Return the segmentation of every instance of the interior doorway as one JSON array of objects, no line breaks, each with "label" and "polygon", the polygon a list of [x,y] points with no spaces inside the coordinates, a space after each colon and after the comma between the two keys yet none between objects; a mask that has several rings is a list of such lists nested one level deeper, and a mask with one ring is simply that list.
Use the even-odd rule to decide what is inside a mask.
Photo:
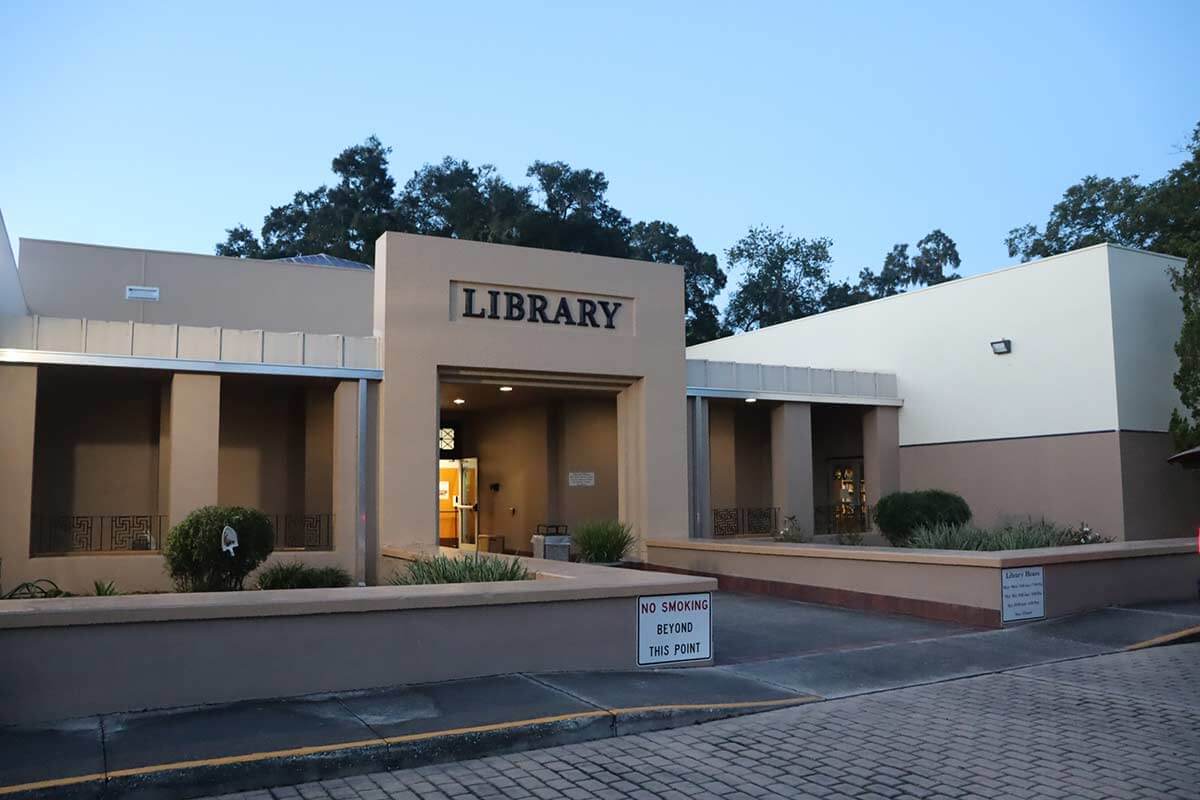
[{"label": "interior doorway", "polygon": [[617,415],[617,393],[628,382],[611,379],[564,376],[555,379],[529,374],[452,371],[444,369],[440,389],[438,440],[439,545],[490,552],[532,553],[532,536],[550,527],[568,533],[584,522],[619,519]]}]

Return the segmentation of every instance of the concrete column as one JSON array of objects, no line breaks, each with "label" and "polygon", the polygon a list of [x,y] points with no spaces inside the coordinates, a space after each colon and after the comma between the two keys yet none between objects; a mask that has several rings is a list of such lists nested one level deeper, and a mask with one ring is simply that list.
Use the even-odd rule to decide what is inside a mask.
[{"label": "concrete column", "polygon": [[784,518],[795,514],[799,526],[805,531],[813,531],[815,523],[811,406],[806,403],[783,402],[771,410],[771,455],[773,504],[779,508],[779,526],[784,528]]},{"label": "concrete column", "polygon": [[644,454],[645,437],[644,416],[642,406],[644,400],[641,381],[637,381],[619,393],[617,397],[618,479],[618,513],[621,520],[633,526],[636,535],[642,537],[646,535],[645,461]]},{"label": "concrete column", "polygon": [[705,397],[689,397],[688,402],[688,442],[689,536],[693,538],[707,538],[712,536],[712,518],[710,504],[709,429],[708,420],[709,402]]},{"label": "concrete column", "polygon": [[873,407],[863,414],[863,436],[864,478],[868,505],[873,509],[881,497],[900,489],[899,464],[898,407]]},{"label": "concrete column", "polygon": [[0,575],[0,589],[7,591],[19,583],[34,577],[29,569],[35,438],[36,404],[38,367],[22,365],[0,365],[0,454]]},{"label": "concrete column", "polygon": [[174,526],[195,508],[218,503],[219,451],[221,380],[219,375],[177,373],[172,376],[170,395],[170,443],[166,515],[170,526]]},{"label": "concrete column", "polygon": [[366,582],[367,562],[366,541],[359,541],[358,498],[359,412],[359,381],[339,381],[333,394],[333,435],[332,484],[333,542],[339,563],[346,567],[358,582]]}]

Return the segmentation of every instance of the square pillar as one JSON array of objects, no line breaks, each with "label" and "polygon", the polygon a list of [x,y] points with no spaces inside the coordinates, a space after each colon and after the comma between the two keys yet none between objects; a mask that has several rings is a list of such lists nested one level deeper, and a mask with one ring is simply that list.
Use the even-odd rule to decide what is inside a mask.
[{"label": "square pillar", "polygon": [[783,528],[785,518],[794,515],[801,529],[813,532],[815,523],[811,405],[807,403],[783,402],[771,410],[771,456],[773,504],[779,508],[779,526]]},{"label": "square pillar", "polygon": [[712,534],[712,519],[710,501],[709,425],[708,421],[709,403],[707,398],[697,396],[687,398],[688,456],[689,537],[694,538],[709,538]]},{"label": "square pillar", "polygon": [[333,437],[332,486],[333,544],[340,563],[347,568],[357,583],[366,583],[368,579],[367,545],[365,539],[365,508],[359,509],[359,474],[360,458],[365,458],[365,451],[360,450],[366,440],[360,441],[360,390],[364,389],[357,380],[339,381],[333,394]]},{"label": "square pillar", "polygon": [[174,526],[197,507],[218,504],[221,379],[219,375],[178,373],[172,375],[169,408],[170,415],[169,428],[170,432],[169,463],[167,470],[167,507],[163,513],[167,514],[169,526]]},{"label": "square pillar", "polygon": [[38,367],[23,365],[0,365],[0,442],[0,563],[0,588],[10,591],[17,583],[37,577],[28,569],[31,546],[31,526]]},{"label": "square pillar", "polygon": [[881,407],[870,408],[863,416],[863,472],[868,506],[873,509],[881,497],[900,489],[899,458],[898,407]]}]

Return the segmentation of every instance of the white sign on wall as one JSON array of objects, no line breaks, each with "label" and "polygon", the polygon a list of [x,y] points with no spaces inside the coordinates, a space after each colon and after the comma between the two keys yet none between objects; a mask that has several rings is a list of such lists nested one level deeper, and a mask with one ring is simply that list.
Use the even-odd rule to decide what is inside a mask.
[{"label": "white sign on wall", "polygon": [[568,472],[568,487],[595,487],[595,472]]},{"label": "white sign on wall", "polygon": [[160,287],[152,286],[127,285],[125,288],[125,299],[156,302],[160,300]]},{"label": "white sign on wall", "polygon": [[1044,568],[1040,566],[1005,569],[1001,571],[1002,611],[1002,622],[1009,622],[1045,618]]},{"label": "white sign on wall", "polygon": [[712,658],[711,607],[711,594],[699,593],[638,597],[638,662],[639,666],[706,660]]}]

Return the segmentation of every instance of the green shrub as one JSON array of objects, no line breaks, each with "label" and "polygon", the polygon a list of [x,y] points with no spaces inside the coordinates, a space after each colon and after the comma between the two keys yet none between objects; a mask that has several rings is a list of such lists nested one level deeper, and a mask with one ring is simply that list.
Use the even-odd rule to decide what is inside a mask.
[{"label": "green shrub", "polygon": [[635,542],[630,526],[616,520],[605,520],[584,523],[576,527],[571,535],[572,545],[580,561],[594,563],[611,563],[621,561]]},{"label": "green shrub", "polygon": [[[169,532],[163,550],[168,573],[174,581],[178,591],[193,592],[240,590],[247,575],[259,566],[273,550],[274,532],[270,519],[260,511],[239,507],[204,506],[193,511]],[[237,531],[239,543],[232,555],[221,548],[221,534],[226,525]]]},{"label": "green shrub", "polygon": [[909,492],[896,492],[881,498],[875,508],[875,521],[883,534],[893,546],[906,546],[917,528],[945,524],[962,526],[969,522],[972,515],[969,507],[963,498],[956,494],[940,490],[921,490]]},{"label": "green shrub", "polygon": [[347,571],[338,566],[312,567],[296,561],[275,563],[263,569],[257,578],[258,589],[266,590],[320,588],[340,588],[350,586],[353,580]]},{"label": "green shrub", "polygon": [[496,556],[475,554],[452,558],[442,555],[410,561],[405,572],[397,572],[388,581],[394,585],[417,585],[529,580],[532,576],[520,560],[503,558]]},{"label": "green shrub", "polygon": [[956,525],[943,523],[917,528],[909,545],[915,548],[957,550],[993,551],[1072,546],[1110,541],[1096,534],[1084,523],[1078,528],[1071,528],[1043,520],[1036,522],[1029,520],[1002,525],[991,529],[967,525]]},{"label": "green shrub", "polygon": [[94,580],[94,592],[95,596],[117,596],[122,593],[116,587],[114,581],[106,581]]}]

